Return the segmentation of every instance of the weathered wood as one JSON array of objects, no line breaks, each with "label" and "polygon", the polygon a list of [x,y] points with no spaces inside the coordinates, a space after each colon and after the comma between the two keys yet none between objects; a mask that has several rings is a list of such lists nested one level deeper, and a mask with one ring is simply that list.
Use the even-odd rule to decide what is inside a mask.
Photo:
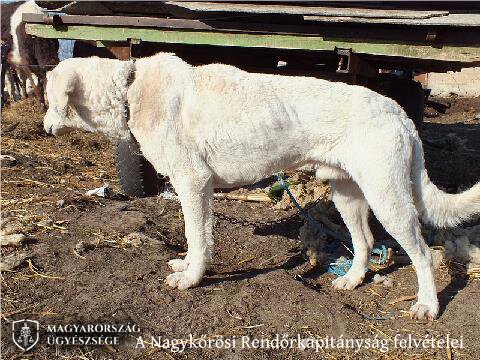
[{"label": "weathered wood", "polygon": [[441,10],[432,9],[426,10],[420,9],[414,10],[406,8],[394,9],[387,4],[369,4],[354,2],[340,7],[334,3],[328,4],[327,2],[317,3],[310,1],[297,1],[289,3],[285,1],[265,1],[261,3],[254,1],[244,1],[237,3],[230,1],[176,1],[62,1],[36,1],[40,6],[61,11],[68,14],[79,14],[100,15],[113,14],[167,14],[178,15],[182,13],[189,18],[202,18],[214,16],[230,16],[250,14],[256,15],[260,14],[303,15],[348,16],[354,16],[368,18],[418,18],[423,19],[448,14],[448,10]]},{"label": "weathered wood", "polygon": [[480,27],[480,14],[477,13],[469,14],[462,13],[464,14],[449,14],[445,16],[425,18],[426,19],[418,18],[395,18],[391,17],[385,18],[366,18],[350,16],[329,16],[307,15],[303,18],[308,21],[314,21],[318,23],[333,23],[378,24],[398,25],[419,26],[436,26],[471,27]]},{"label": "weathered wood", "polygon": [[347,16],[367,19],[371,18],[398,19],[428,19],[428,18],[448,15],[449,11],[427,10],[384,9],[347,8],[345,7],[311,6],[293,5],[246,3],[212,2],[198,1],[168,1],[164,4],[183,8],[187,10],[199,13],[208,13],[216,15],[251,14],[276,14],[299,15],[336,16]]},{"label": "weathered wood", "polygon": [[[298,24],[276,24],[253,22],[210,20],[204,20],[172,19],[149,17],[115,16],[56,15],[48,18],[38,14],[23,14],[23,20],[29,23],[48,23],[58,27],[62,25],[93,25],[177,29],[186,29],[231,32],[240,32],[270,34],[309,35],[356,40],[361,36],[364,40],[369,38],[369,42],[376,41],[385,41],[391,43],[407,43],[412,45],[423,44],[430,45],[434,44],[439,45],[451,44],[468,46],[472,45],[480,47],[480,17],[479,21],[479,27],[467,27],[455,26],[448,27],[404,26],[391,26],[380,24],[370,26],[360,23],[352,23],[347,25],[339,26],[335,23],[308,21]],[[431,39],[431,33],[435,33],[435,38]]]},{"label": "weathered wood", "polygon": [[126,41],[133,39],[150,42],[242,47],[288,49],[327,51],[332,51],[336,48],[351,49],[354,53],[388,56],[437,60],[471,62],[476,63],[480,62],[480,48],[476,47],[454,46],[438,46],[420,45],[412,46],[408,44],[382,42],[369,39],[360,39],[350,40],[330,38],[325,38],[320,36],[278,35],[215,32],[184,30],[164,30],[143,28],[90,26],[66,26],[60,29],[55,29],[52,25],[34,24],[27,24],[26,27],[29,34],[41,37],[86,40],[119,41]]}]

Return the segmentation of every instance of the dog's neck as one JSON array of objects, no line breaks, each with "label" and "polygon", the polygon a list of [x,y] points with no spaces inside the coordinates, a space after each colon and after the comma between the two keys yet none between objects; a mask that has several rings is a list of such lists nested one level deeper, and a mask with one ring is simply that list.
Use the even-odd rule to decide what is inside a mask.
[{"label": "dog's neck", "polygon": [[[127,78],[127,82],[126,87],[127,85],[127,91],[131,84],[134,82],[135,78],[135,65],[136,59],[132,59],[132,66],[130,70],[130,72]],[[128,122],[130,118],[130,107],[128,101],[128,100],[125,96],[124,103],[125,121],[126,121],[128,125]]]}]

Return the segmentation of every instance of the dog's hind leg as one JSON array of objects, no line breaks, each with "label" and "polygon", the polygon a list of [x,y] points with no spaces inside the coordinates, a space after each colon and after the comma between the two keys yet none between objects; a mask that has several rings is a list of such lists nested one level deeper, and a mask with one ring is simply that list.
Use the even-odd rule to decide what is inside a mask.
[{"label": "dog's hind leg", "polygon": [[349,178],[345,180],[331,180],[330,183],[332,190],[332,199],[351,235],[354,251],[354,257],[352,265],[348,272],[343,276],[339,277],[332,282],[333,287],[340,290],[350,290],[356,287],[363,281],[367,268],[370,254],[373,246],[374,240],[369,227],[368,222],[369,206],[363,194],[355,182]]},{"label": "dog's hind leg", "polygon": [[185,223],[185,234],[187,239],[188,251],[185,259],[174,259],[169,262],[170,267],[175,271],[166,278],[165,282],[172,287],[182,290],[195,286],[200,282],[208,264],[213,255],[213,236],[212,232],[213,222],[212,208],[213,192],[213,188],[210,180],[205,181],[201,180],[196,181],[191,175],[183,176],[171,177],[171,181],[180,199]]},{"label": "dog's hind leg", "polygon": [[[383,169],[386,176],[366,176],[375,173],[375,169],[369,166],[376,166],[372,164],[365,164],[363,169],[364,173],[360,178],[359,185],[375,215],[390,235],[398,241],[411,259],[416,271],[419,286],[417,303],[410,308],[411,317],[418,319],[426,318],[432,321],[436,316],[439,309],[438,301],[434,279],[434,274],[431,253],[422,236],[418,215],[413,199],[408,171],[408,167],[401,164],[394,164]],[[378,164],[380,162],[372,162]]]}]

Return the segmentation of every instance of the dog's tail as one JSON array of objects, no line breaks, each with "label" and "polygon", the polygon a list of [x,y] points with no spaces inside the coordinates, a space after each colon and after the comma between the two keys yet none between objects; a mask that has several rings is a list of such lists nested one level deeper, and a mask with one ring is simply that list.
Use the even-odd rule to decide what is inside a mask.
[{"label": "dog's tail", "polygon": [[480,182],[469,189],[459,194],[452,194],[446,193],[439,189],[432,183],[428,176],[424,163],[424,156],[422,143],[416,131],[414,131],[412,168],[412,178],[415,201],[415,205],[419,214],[424,222],[429,223],[437,227],[454,227],[480,213]]}]

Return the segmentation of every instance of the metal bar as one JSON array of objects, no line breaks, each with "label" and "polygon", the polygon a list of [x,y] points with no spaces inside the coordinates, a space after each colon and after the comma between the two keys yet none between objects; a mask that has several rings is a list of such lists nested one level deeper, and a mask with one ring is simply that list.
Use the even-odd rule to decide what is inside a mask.
[{"label": "metal bar", "polygon": [[389,43],[379,41],[375,42],[371,40],[351,40],[326,38],[319,36],[280,35],[215,32],[184,30],[164,30],[143,28],[87,26],[66,26],[55,29],[52,25],[38,24],[26,24],[26,31],[31,35],[47,38],[55,38],[85,40],[118,41],[127,41],[132,38],[150,42],[241,47],[308,50],[333,51],[335,47],[351,49],[355,52],[365,54],[449,61],[476,62],[480,63],[480,48],[471,47],[451,46],[436,47],[425,45],[410,45]]},{"label": "metal bar", "polygon": [[[199,30],[215,30],[214,27],[201,22],[200,20],[180,19],[172,19],[149,17],[125,16],[97,16],[75,15],[62,15],[54,14],[49,16],[58,18],[63,25],[89,25],[112,26],[143,27],[159,27],[176,29],[174,28],[189,28]],[[23,13],[22,20],[28,23],[45,23],[45,16],[40,14]]]}]

